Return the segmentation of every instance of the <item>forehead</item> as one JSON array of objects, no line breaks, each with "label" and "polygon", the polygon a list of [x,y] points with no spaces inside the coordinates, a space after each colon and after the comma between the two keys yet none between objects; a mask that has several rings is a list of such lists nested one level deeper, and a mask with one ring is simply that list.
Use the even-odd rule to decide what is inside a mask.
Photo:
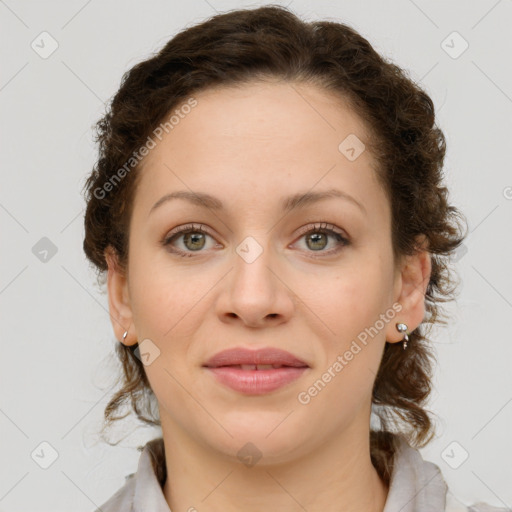
[{"label": "forehead", "polygon": [[[336,143],[340,137],[349,133],[357,134],[362,139],[367,137],[365,122],[350,108],[348,100],[309,84],[282,82],[256,82],[229,87],[223,86],[205,90],[194,96],[198,104],[171,130],[175,134],[174,146],[179,146],[182,138],[201,140],[201,145],[211,152],[218,144],[221,138],[248,150],[257,141],[265,142],[266,152],[275,157],[278,152],[301,143],[315,143],[321,138],[326,139],[326,145],[334,142],[334,150],[338,149]],[[169,146],[173,146],[172,137],[168,137]]]},{"label": "forehead", "polygon": [[269,83],[256,82],[234,87],[219,87],[194,94],[195,106],[180,112],[180,106],[173,108],[175,124],[158,140],[143,163],[136,201],[146,211],[165,193],[178,189],[222,192],[225,198],[234,200],[245,194],[251,197],[260,194],[263,199],[315,188],[319,190],[336,186],[364,201],[366,196],[379,193],[374,171],[375,163],[369,151],[363,150],[355,159],[347,157],[346,150],[353,146],[358,153],[369,136],[364,121],[352,110],[344,99],[311,85],[279,82]]}]

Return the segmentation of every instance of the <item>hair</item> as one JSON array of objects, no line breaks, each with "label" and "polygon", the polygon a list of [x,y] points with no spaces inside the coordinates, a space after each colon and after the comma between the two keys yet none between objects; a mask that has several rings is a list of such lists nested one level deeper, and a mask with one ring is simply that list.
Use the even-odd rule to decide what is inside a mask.
[{"label": "hair", "polygon": [[[390,204],[392,220],[392,244],[395,261],[420,249],[419,240],[426,240],[431,259],[431,274],[426,289],[424,322],[410,333],[408,350],[403,351],[400,343],[386,343],[372,393],[372,409],[381,424],[379,430],[370,429],[370,445],[372,462],[384,480],[389,483],[397,436],[404,436],[411,446],[420,448],[434,437],[435,427],[425,406],[432,384],[433,348],[427,336],[434,323],[446,323],[439,303],[453,299],[456,285],[449,258],[466,237],[467,223],[465,217],[448,200],[448,191],[443,185],[443,164],[446,148],[444,135],[435,122],[434,104],[427,93],[410,78],[406,72],[377,53],[368,41],[349,25],[330,21],[305,22],[284,7],[268,5],[260,8],[235,10],[216,15],[177,34],[149,58],[137,64],[124,74],[119,89],[95,127],[99,156],[84,186],[86,199],[84,252],[101,278],[108,268],[104,250],[114,250],[119,269],[126,272],[128,257],[128,237],[131,215],[141,164],[132,165],[133,156],[175,107],[199,91],[215,87],[242,86],[253,81],[275,79],[290,83],[312,84],[348,103],[363,120],[370,133],[369,145],[378,165],[376,171]],[[161,425],[154,406],[155,399],[141,362],[134,352],[135,347],[116,342],[116,352],[123,370],[121,386],[106,406],[104,426],[126,417],[114,415],[121,407],[129,404],[139,420],[150,425]],[[112,183],[129,161],[133,168],[108,189],[106,183]]]}]

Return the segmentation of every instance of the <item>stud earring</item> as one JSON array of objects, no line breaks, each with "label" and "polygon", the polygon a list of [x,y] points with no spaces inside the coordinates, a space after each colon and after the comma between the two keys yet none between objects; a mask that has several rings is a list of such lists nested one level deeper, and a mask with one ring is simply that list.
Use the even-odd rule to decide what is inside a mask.
[{"label": "stud earring", "polygon": [[397,323],[396,326],[396,328],[399,332],[404,333],[403,344],[403,349],[406,350],[407,346],[407,341],[408,343],[409,339],[407,332],[407,325],[403,323]]}]

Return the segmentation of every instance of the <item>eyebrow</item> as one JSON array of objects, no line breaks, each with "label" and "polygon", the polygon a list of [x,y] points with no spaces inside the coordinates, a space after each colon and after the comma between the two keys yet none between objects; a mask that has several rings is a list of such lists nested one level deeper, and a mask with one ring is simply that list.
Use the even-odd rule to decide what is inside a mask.
[{"label": "eyebrow", "polygon": [[[356,206],[365,214],[368,214],[363,204],[358,201],[347,193],[337,189],[330,189],[323,191],[298,193],[282,199],[281,204],[282,210],[287,213],[293,210],[299,209],[320,201],[326,199],[335,197],[346,200]],[[165,203],[175,199],[183,199],[195,205],[217,211],[225,211],[223,203],[216,197],[206,193],[188,191],[183,190],[173,192],[165,195],[156,202],[151,209],[148,215]]]}]

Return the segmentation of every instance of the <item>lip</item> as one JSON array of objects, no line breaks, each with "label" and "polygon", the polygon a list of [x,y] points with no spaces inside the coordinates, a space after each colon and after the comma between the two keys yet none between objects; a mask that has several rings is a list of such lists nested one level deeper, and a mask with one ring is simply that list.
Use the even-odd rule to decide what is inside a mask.
[{"label": "lip", "polygon": [[[240,393],[250,395],[262,395],[279,389],[299,378],[305,371],[309,369],[309,365],[288,352],[274,348],[268,348],[256,350],[251,350],[243,348],[235,348],[222,351],[216,354],[202,366],[215,377],[218,382]],[[243,369],[239,365],[281,365],[281,367],[270,369]]]},{"label": "lip", "polygon": [[265,365],[272,364],[293,367],[308,367],[307,363],[303,361],[286,351],[275,348],[267,348],[252,350],[241,347],[231,349],[227,349],[217,353],[206,362],[203,366],[212,367],[217,367],[237,365]]}]

